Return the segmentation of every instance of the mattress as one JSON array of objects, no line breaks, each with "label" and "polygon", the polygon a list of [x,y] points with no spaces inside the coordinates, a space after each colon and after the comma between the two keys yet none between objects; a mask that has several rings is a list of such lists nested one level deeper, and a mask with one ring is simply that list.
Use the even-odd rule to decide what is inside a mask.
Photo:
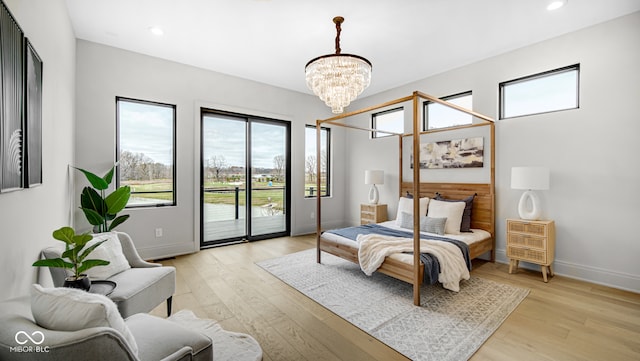
[{"label": "mattress", "polygon": [[[420,233],[424,235],[430,235],[449,238],[459,240],[469,245],[492,237],[490,233],[484,230],[478,229],[471,229],[473,232],[464,232],[460,234],[447,234],[441,235],[425,232]],[[356,248],[358,247],[358,242],[327,231],[322,234],[322,238],[343,245]],[[388,256],[388,258],[391,258],[407,264],[413,264],[413,255],[404,253],[399,253]],[[382,222],[379,225],[389,228],[407,232],[408,231],[412,231],[405,228],[402,228],[397,225],[395,220]]]}]

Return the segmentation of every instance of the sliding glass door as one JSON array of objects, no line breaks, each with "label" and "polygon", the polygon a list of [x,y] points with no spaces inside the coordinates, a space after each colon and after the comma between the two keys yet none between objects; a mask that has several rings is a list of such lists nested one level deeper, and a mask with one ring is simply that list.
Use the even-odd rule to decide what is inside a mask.
[{"label": "sliding glass door", "polygon": [[289,149],[290,126],[287,122],[203,109],[201,116],[201,247],[248,240],[255,240],[288,235],[290,231],[289,205],[290,153]]}]

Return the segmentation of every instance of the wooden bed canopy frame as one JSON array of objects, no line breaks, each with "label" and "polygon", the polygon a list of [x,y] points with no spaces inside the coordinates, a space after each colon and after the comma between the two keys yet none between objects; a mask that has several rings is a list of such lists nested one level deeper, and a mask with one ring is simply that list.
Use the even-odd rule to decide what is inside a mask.
[{"label": "wooden bed canopy frame", "polygon": [[[418,91],[414,91],[411,95],[322,120],[316,120],[316,155],[319,160],[321,156],[321,125],[328,124],[359,130],[385,133],[399,136],[399,195],[403,196],[407,191],[413,195],[413,214],[419,214],[419,200],[422,194],[432,197],[434,193],[438,192],[452,199],[461,199],[475,193],[472,214],[472,228],[487,230],[491,235],[490,239],[470,245],[470,259],[475,258],[489,251],[491,252],[491,261],[495,261],[495,126],[492,118]],[[420,157],[413,156],[413,182],[403,182],[403,139],[411,136],[414,153],[420,148],[420,135],[469,128],[480,126],[490,126],[490,183],[420,183]],[[396,133],[346,124],[342,121],[347,118],[412,100],[413,125],[411,133]],[[420,261],[420,251],[416,252],[420,246],[420,217],[414,217],[413,243],[413,264],[410,265],[388,258],[377,271],[413,284],[414,305],[420,306],[420,286],[422,282],[424,269]],[[421,100],[426,100],[459,110],[479,119],[483,122],[434,130],[420,131],[419,107]],[[337,243],[321,239],[322,230],[321,221],[322,192],[318,191],[316,196],[317,234],[317,262],[321,264],[321,250],[357,263],[357,253]],[[316,177],[317,189],[321,190],[321,162],[317,162]]]}]

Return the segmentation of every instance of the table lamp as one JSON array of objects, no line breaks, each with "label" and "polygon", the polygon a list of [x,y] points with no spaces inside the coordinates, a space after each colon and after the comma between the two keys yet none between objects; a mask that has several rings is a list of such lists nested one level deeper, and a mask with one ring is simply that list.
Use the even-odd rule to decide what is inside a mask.
[{"label": "table lamp", "polygon": [[379,194],[377,189],[376,184],[380,184],[380,185],[384,184],[384,172],[381,170],[365,170],[365,184],[370,184],[372,185],[369,191],[369,204],[377,204],[379,199]]},{"label": "table lamp", "polygon": [[521,196],[518,206],[518,210],[520,218],[526,220],[538,220],[541,214],[540,201],[534,190],[548,190],[550,173],[548,168],[542,167],[513,167],[511,173],[511,189],[527,190]]}]

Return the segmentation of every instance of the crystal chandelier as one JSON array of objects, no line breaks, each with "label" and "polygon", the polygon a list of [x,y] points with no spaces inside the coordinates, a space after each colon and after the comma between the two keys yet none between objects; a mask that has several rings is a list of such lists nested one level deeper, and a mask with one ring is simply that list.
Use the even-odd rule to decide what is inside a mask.
[{"label": "crystal chandelier", "polygon": [[313,59],[306,64],[305,69],[307,86],[328,106],[331,107],[333,113],[337,114],[342,113],[345,107],[369,86],[371,78],[372,65],[368,60],[361,56],[349,54],[341,54],[340,41],[341,23],[345,21],[343,17],[336,17],[332,20],[336,25],[337,35],[335,41],[335,54],[322,55]]}]

